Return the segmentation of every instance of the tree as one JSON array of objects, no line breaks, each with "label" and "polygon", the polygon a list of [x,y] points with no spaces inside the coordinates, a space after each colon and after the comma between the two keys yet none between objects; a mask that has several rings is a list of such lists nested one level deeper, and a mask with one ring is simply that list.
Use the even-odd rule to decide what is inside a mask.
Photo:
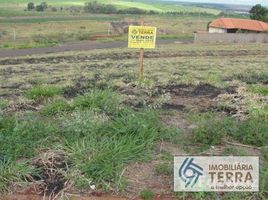
[{"label": "tree", "polygon": [[41,12],[45,11],[48,7],[47,3],[45,2],[43,2],[39,5],[38,5],[35,7],[36,11]]},{"label": "tree", "polygon": [[35,11],[41,12],[45,11],[44,10],[43,6],[39,5],[37,5],[35,9],[37,10]]},{"label": "tree", "polygon": [[45,11],[48,7],[47,3],[46,2],[42,2],[40,5],[42,6]]},{"label": "tree", "polygon": [[30,2],[27,4],[27,10],[33,10],[35,7],[34,3]]},{"label": "tree", "polygon": [[259,4],[258,4],[254,6],[253,6],[250,11],[250,18],[255,20],[266,21],[268,20],[268,9],[267,9]]}]

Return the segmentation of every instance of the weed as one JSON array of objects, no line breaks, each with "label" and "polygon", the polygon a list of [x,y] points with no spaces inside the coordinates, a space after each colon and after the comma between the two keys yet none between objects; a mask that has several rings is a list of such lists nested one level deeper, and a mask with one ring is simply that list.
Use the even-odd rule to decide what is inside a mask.
[{"label": "weed", "polygon": [[92,178],[94,184],[103,184],[112,180],[121,182],[115,184],[118,186],[122,185],[120,175],[122,172],[124,165],[133,161],[138,161],[149,160],[154,143],[162,135],[166,134],[163,130],[158,118],[155,112],[150,110],[141,112],[136,112],[130,109],[122,109],[117,115],[111,118],[104,114],[96,113],[96,111],[88,110],[74,112],[71,118],[64,123],[64,134],[66,141],[66,150],[70,156],[70,162],[74,164],[88,178]]},{"label": "weed", "polygon": [[171,161],[175,158],[174,157],[170,152],[166,151],[162,151],[161,154],[161,160],[166,161]]},{"label": "weed", "polygon": [[169,165],[171,164],[165,163],[160,163],[160,164],[156,166],[155,170],[156,174],[161,175],[169,176],[172,175],[173,171],[173,168]]},{"label": "weed", "polygon": [[249,72],[251,73],[237,74],[235,75],[234,78],[240,80],[249,84],[256,84],[260,83],[265,82],[268,80],[268,74],[263,72],[264,73],[257,73],[253,72],[255,73]]},{"label": "weed", "polygon": [[144,190],[140,192],[140,197],[144,200],[152,200],[154,196],[154,193],[150,190]]},{"label": "weed", "polygon": [[38,100],[51,97],[58,95],[62,92],[62,89],[58,87],[54,86],[44,85],[39,85],[35,86],[26,92],[25,94],[27,98],[35,100]]},{"label": "weed", "polygon": [[221,143],[223,138],[232,130],[228,130],[233,127],[232,126],[233,120],[225,117],[218,117],[211,113],[207,113],[199,116],[197,120],[198,128],[194,129],[193,134],[194,134],[193,138],[194,142],[202,143],[204,145],[214,145],[219,144]]},{"label": "weed", "polygon": [[8,101],[6,100],[1,100],[0,98],[0,112],[5,109],[8,105]]},{"label": "weed", "polygon": [[241,142],[247,144],[259,146],[264,146],[268,145],[268,125],[267,121],[262,119],[252,117],[247,120],[242,122],[236,122],[235,126],[237,127],[236,130],[236,131],[231,132],[230,135]]},{"label": "weed", "polygon": [[25,182],[27,177],[28,177],[32,174],[34,174],[34,169],[25,163],[23,162],[16,162],[8,160],[0,160],[0,191],[1,193],[7,191],[10,184],[12,183],[12,184],[20,182]]},{"label": "weed", "polygon": [[5,159],[13,159],[25,157],[28,158],[34,155],[35,153],[34,149],[38,147],[47,146],[51,145],[48,136],[54,136],[57,131],[57,127],[48,122],[44,119],[40,118],[35,115],[30,115],[28,116],[24,116],[25,119],[18,120],[13,118],[4,117],[1,127],[0,148],[1,155],[0,153],[0,158]]},{"label": "weed", "polygon": [[118,111],[120,103],[120,96],[116,93],[110,90],[99,90],[95,89],[97,90],[92,90],[91,92],[87,93],[82,96],[79,96],[74,99],[74,106],[78,108],[82,108],[99,109],[104,112],[106,112],[110,114],[116,113]]},{"label": "weed", "polygon": [[227,147],[223,149],[222,154],[223,155],[230,156],[228,155],[237,156],[245,156],[247,155],[246,152],[240,149],[238,149],[234,147]]},{"label": "weed", "polygon": [[47,116],[53,115],[64,112],[68,112],[72,110],[73,108],[67,101],[63,100],[56,100],[44,106],[41,110],[41,114]]},{"label": "weed", "polygon": [[264,96],[268,96],[268,86],[262,85],[250,85],[249,87],[249,91],[254,93],[259,94]]},{"label": "weed", "polygon": [[194,136],[193,138],[195,142],[201,143],[205,145],[213,145],[220,144],[226,136],[232,137],[242,143],[247,144],[259,146],[263,146],[268,145],[268,124],[266,120],[259,118],[251,117],[245,121],[241,121],[228,117],[217,116],[217,115],[210,113],[205,113],[196,118],[198,126],[198,128],[194,129]]}]

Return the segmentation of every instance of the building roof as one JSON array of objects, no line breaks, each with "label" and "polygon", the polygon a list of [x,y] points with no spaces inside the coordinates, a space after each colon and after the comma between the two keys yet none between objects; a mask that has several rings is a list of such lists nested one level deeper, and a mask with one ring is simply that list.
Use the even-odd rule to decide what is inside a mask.
[{"label": "building roof", "polygon": [[213,21],[209,26],[210,27],[220,28],[229,29],[237,29],[255,31],[262,32],[268,30],[268,24],[260,21],[254,20],[243,19],[233,18],[221,18]]}]

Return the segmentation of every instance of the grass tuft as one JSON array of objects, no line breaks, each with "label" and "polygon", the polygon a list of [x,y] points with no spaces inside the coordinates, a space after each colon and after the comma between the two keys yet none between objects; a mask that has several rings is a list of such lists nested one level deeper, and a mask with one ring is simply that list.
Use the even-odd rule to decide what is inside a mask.
[{"label": "grass tuft", "polygon": [[37,85],[39,86],[34,86],[34,87],[27,91],[26,91],[25,95],[28,99],[37,100],[43,99],[46,98],[53,97],[60,94],[62,91],[62,89],[58,87],[54,86],[46,85]]},{"label": "grass tuft", "polygon": [[144,190],[140,192],[140,197],[144,200],[152,200],[154,196],[154,193],[150,190]]},{"label": "grass tuft", "polygon": [[110,90],[101,90],[95,89],[97,90],[92,90],[92,91],[81,96],[76,97],[74,100],[74,105],[77,109],[78,108],[99,109],[100,110],[107,113],[112,114],[118,111],[120,103],[120,96],[116,93]]},{"label": "grass tuft", "polygon": [[196,118],[198,126],[193,132],[194,136],[193,138],[194,142],[202,143],[204,145],[215,145],[219,144],[223,142],[222,140],[227,137],[231,137],[235,139],[244,144],[254,145],[259,146],[264,146],[268,145],[268,122],[264,119],[255,117],[251,117],[244,121],[240,121],[236,119],[229,117],[218,116],[215,114],[210,113],[202,114]]},{"label": "grass tuft", "polygon": [[8,160],[8,161],[3,160],[1,161],[0,159],[0,192],[2,193],[8,191],[9,189],[10,184],[14,184],[20,182],[25,182],[27,177],[34,173],[34,169],[31,167],[30,167],[25,163],[21,162],[21,163]]},{"label": "grass tuft", "polygon": [[264,96],[268,96],[268,86],[262,85],[250,85],[249,87],[249,91],[253,93],[259,94]]},{"label": "grass tuft", "polygon": [[41,110],[41,114],[45,116],[49,116],[54,115],[61,113],[68,112],[73,110],[73,107],[65,100],[56,100],[44,106]]}]

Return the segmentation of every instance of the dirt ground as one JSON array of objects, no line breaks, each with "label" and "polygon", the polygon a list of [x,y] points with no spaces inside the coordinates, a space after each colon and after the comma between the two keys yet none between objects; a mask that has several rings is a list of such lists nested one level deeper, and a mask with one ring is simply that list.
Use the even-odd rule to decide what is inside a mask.
[{"label": "dirt ground", "polygon": [[[81,71],[90,71],[104,69],[108,69],[112,66],[119,71],[119,75],[114,72],[109,71],[108,78],[121,78],[123,70],[134,66],[128,63],[128,60],[137,58],[138,52],[109,52],[92,55],[71,55],[49,56],[13,58],[4,58],[0,60],[0,76],[14,81],[14,83],[0,86],[0,95],[6,98],[22,97],[24,91],[31,87],[31,80],[21,82],[20,78],[16,80],[16,77],[30,76],[37,72],[37,76],[47,74],[51,85],[61,81],[65,82],[69,78],[74,81],[72,86],[63,92],[63,97],[69,100],[76,96],[85,92],[86,88],[83,83],[95,83],[102,80],[101,74],[94,74],[94,79],[88,79],[87,74],[74,77],[72,73],[63,77],[64,73],[69,70],[74,70],[77,65],[81,64]],[[191,137],[192,131],[197,125],[186,119],[189,113],[199,113],[211,111],[216,112],[222,112],[228,115],[230,114],[228,110],[218,110],[216,100],[218,96],[223,94],[230,95],[237,94],[237,87],[231,86],[222,88],[214,86],[208,83],[195,84],[179,84],[155,85],[151,90],[157,91],[158,94],[148,95],[146,90],[138,88],[137,85],[127,80],[123,84],[115,87],[118,92],[126,96],[125,104],[138,109],[140,105],[135,102],[135,98],[141,96],[148,102],[154,102],[159,94],[163,91],[170,95],[170,99],[161,106],[161,120],[169,126],[174,126],[182,131],[181,141]],[[163,161],[160,155],[167,153],[172,156],[179,155],[188,155],[194,147],[188,144],[188,151],[184,149],[182,143],[176,144],[165,141],[159,141],[154,150],[153,155],[153,159],[149,162],[138,163],[138,162],[126,166],[122,175],[127,181],[127,185],[123,194],[115,196],[99,191],[91,191],[81,195],[71,191],[64,194],[69,195],[74,199],[82,199],[80,200],[95,199],[111,200],[120,199],[139,199],[139,193],[144,190],[151,190],[154,194],[154,199],[180,199],[174,196],[173,187],[173,174],[157,174],[155,170],[159,164],[166,163],[173,167],[171,160]],[[170,52],[160,51],[150,51],[146,52],[146,58],[152,59],[156,58],[160,59],[182,57],[190,58],[195,57],[219,58],[219,64],[223,58],[237,57],[258,56],[258,58],[264,57],[268,55],[268,50],[220,50],[216,51],[208,49],[200,51],[190,51],[192,50]],[[0,57],[27,55],[28,54],[52,53],[65,51],[86,50],[91,50],[101,48],[107,48],[122,47],[127,45],[121,42],[115,43],[102,43],[90,42],[88,43],[74,44],[49,48],[22,50],[0,51]],[[36,196],[34,191],[29,187],[14,195],[0,197],[0,200],[36,200],[43,199],[43,196]],[[9,109],[9,113],[29,111],[38,111],[40,105],[35,102],[15,102]],[[212,147],[204,152],[198,152],[198,155],[221,155],[224,148],[233,146],[233,144],[223,144]],[[251,155],[260,155],[260,150],[244,146],[236,147],[246,152]],[[174,43],[174,40],[165,40],[164,42]],[[120,63],[124,59],[125,64]],[[172,112],[172,115],[165,113]],[[55,77],[49,77],[55,74]],[[103,59],[106,63],[102,63]]]}]

